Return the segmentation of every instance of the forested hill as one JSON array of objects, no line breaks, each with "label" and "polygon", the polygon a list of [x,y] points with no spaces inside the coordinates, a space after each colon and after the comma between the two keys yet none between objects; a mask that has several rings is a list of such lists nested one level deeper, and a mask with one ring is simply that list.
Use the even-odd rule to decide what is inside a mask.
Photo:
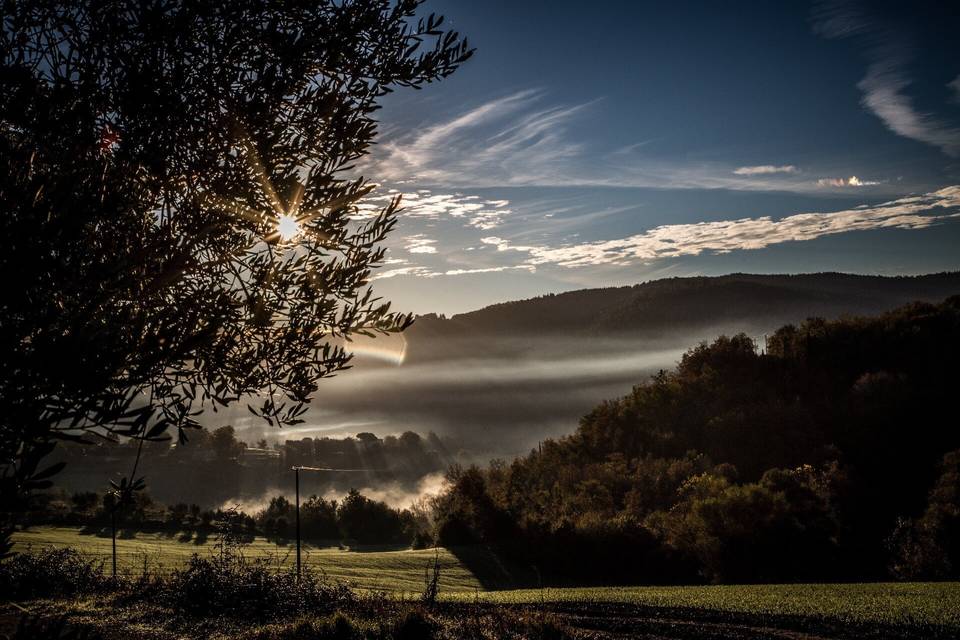
[{"label": "forested hill", "polygon": [[642,381],[625,397],[601,403],[581,419],[574,434],[544,443],[525,457],[459,473],[437,511],[440,542],[448,546],[473,540],[496,545],[563,578],[579,575],[587,580],[637,582],[704,579],[731,582],[774,582],[878,579],[887,577],[960,578],[960,431],[957,427],[956,397],[960,354],[960,295],[938,304],[914,303],[873,318],[815,319],[780,328],[769,337],[766,352],[743,333],[689,349],[675,368]]},{"label": "forested hill", "polygon": [[623,287],[581,290],[494,305],[447,319],[431,315],[421,316],[409,333],[409,338],[434,337],[518,336],[552,334],[608,335],[637,334],[658,337],[686,330],[710,327],[736,331],[765,330],[814,316],[831,318],[843,315],[871,315],[913,301],[938,301],[960,293],[960,271],[919,276],[884,277],[826,273],[795,275],[765,275],[735,274],[718,277],[669,278]]}]

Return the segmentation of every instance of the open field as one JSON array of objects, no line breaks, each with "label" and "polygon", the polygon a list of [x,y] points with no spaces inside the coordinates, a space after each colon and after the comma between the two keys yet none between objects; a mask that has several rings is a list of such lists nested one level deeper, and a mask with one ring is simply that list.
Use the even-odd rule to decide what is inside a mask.
[{"label": "open field", "polygon": [[[656,587],[604,587],[600,588],[524,589],[482,593],[481,600],[492,603],[523,605],[544,602],[557,605],[570,604],[584,605],[621,604],[649,608],[706,610],[726,613],[768,616],[816,617],[841,623],[905,625],[910,626],[944,625],[960,627],[960,583],[892,583],[737,585]],[[463,596],[451,595],[452,600],[463,600]]]},{"label": "open field", "polygon": [[[418,593],[424,589],[425,571],[433,567],[435,550],[342,550],[337,547],[320,547],[304,544],[302,554],[303,565],[311,570],[360,589]],[[133,538],[117,538],[118,572],[127,575],[140,575],[145,567],[151,573],[167,573],[177,567],[185,565],[193,554],[212,554],[216,552],[214,536],[198,544],[197,538],[186,539],[179,533],[173,536],[162,533],[139,533]],[[82,533],[76,528],[36,527],[14,534],[15,551],[21,552],[50,547],[73,547],[89,557],[99,559],[109,568],[111,555],[111,540],[109,536]],[[470,571],[449,551],[440,548],[439,556],[444,591],[474,593],[483,587]],[[280,566],[294,567],[296,560],[295,543],[281,544],[259,537],[242,549],[246,558],[266,558]]]},{"label": "open field", "polygon": [[[960,583],[895,583],[752,585],[665,587],[624,587],[485,590],[483,585],[503,585],[504,571],[491,554],[478,550],[439,550],[442,598],[449,607],[461,603],[490,607],[546,607],[573,626],[597,631],[618,625],[682,624],[681,621],[758,630],[770,627],[815,628],[817,633],[808,637],[832,637],[821,628],[881,629],[880,637],[885,637],[897,630],[910,630],[906,635],[949,637],[950,629],[960,633]],[[423,588],[425,570],[434,563],[434,550],[343,550],[336,547],[304,547],[305,566],[364,590],[385,590],[400,596],[418,594]],[[207,554],[216,552],[213,537],[197,545],[197,540],[162,534],[141,534],[117,541],[120,568],[129,575],[141,572],[145,562],[149,571],[168,571],[185,563],[193,553]],[[16,550],[71,546],[109,563],[110,539],[68,528],[40,527],[15,534]],[[281,566],[291,567],[295,560],[293,547],[258,538],[243,551],[247,557],[265,557]],[[500,576],[479,575],[499,572]]]}]

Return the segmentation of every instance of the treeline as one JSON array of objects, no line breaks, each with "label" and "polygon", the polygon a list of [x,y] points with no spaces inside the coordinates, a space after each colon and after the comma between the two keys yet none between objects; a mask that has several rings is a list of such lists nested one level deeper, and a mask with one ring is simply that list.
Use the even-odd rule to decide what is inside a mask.
[{"label": "treeline", "polygon": [[[295,536],[296,506],[282,494],[272,497],[266,507],[254,513],[229,508],[205,509],[196,504],[179,503],[168,505],[157,503],[145,492],[136,492],[130,504],[117,507],[113,493],[79,492],[69,495],[64,492],[47,492],[32,496],[30,509],[22,515],[20,526],[56,525],[84,527],[88,530],[107,532],[115,515],[120,537],[129,537],[138,532],[157,532],[180,533],[184,539],[202,543],[228,523],[232,532],[248,541],[258,535],[274,539],[290,539]],[[399,509],[365,496],[352,488],[341,500],[329,499],[314,495],[301,501],[300,513],[302,539],[316,542],[397,545],[421,548],[431,543],[427,505],[415,505],[408,509]]]},{"label": "treeline", "polygon": [[577,431],[511,462],[495,461],[486,469],[453,469],[450,489],[435,501],[435,533],[440,544],[488,543],[518,562],[536,566],[545,579],[608,582],[728,582],[871,579],[888,577],[939,578],[960,576],[960,441],[956,405],[960,351],[960,296],[936,305],[915,303],[876,318],[810,319],[798,326],[783,326],[762,346],[741,334],[689,349],[674,371],[663,371],[619,400],[604,402],[583,418]]},{"label": "treeline", "polygon": [[408,332],[408,338],[419,344],[419,337],[424,339],[423,348],[430,348],[425,339],[441,337],[541,336],[545,334],[614,336],[626,334],[646,336],[672,334],[697,327],[738,326],[773,326],[812,315],[834,317],[844,313],[873,314],[913,300],[937,301],[960,290],[960,273],[951,272],[918,276],[871,276],[831,273],[757,275],[751,274],[733,274],[715,277],[665,278],[631,286],[585,289],[496,304],[447,319],[431,314],[421,317]]},{"label": "treeline", "polygon": [[[442,438],[431,432],[424,436],[411,431],[383,437],[367,432],[358,433],[355,437],[333,438],[328,437],[291,439],[272,444],[265,440],[244,442],[231,425],[217,428],[189,430],[187,443],[144,442],[138,468],[146,478],[151,493],[157,500],[172,504],[188,496],[191,501],[206,507],[222,504],[237,495],[261,495],[278,486],[293,486],[291,466],[315,466],[329,470],[302,478],[305,491],[319,494],[346,493],[351,486],[374,486],[392,483],[412,492],[424,476],[443,471],[455,460],[459,445],[448,438]],[[113,441],[102,439],[90,444],[62,443],[48,459],[48,464],[63,462],[66,468],[56,477],[56,485],[71,492],[97,491],[130,472],[142,447],[137,441],[119,438]]]}]

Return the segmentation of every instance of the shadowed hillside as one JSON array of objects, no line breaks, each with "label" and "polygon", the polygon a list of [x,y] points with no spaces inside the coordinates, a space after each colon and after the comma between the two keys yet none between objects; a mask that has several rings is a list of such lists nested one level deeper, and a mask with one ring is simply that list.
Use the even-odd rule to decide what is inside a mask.
[{"label": "shadowed hillside", "polygon": [[735,328],[739,330],[770,330],[782,324],[815,316],[832,317],[878,313],[904,303],[915,301],[937,301],[960,292],[960,272],[917,276],[884,277],[828,273],[792,275],[767,275],[735,274],[718,277],[697,277],[661,279],[631,286],[581,290],[498,304],[445,319],[434,315],[421,316],[406,335],[415,344],[423,338],[512,337],[527,335],[559,334],[598,337],[628,335],[656,338],[670,337],[678,332],[706,328]]},{"label": "shadowed hillside", "polygon": [[601,403],[580,419],[578,430],[510,462],[495,461],[486,469],[454,470],[452,487],[439,503],[438,537],[447,546],[472,542],[499,545],[506,554],[553,570],[553,578],[624,582],[704,579],[717,582],[877,579],[884,577],[939,578],[960,576],[960,435],[955,426],[960,295],[939,304],[913,303],[875,317],[807,321],[782,327],[770,336],[764,352],[745,334],[723,337],[687,350],[676,367],[639,382],[627,396]]},{"label": "shadowed hillside", "polygon": [[[844,315],[872,315],[914,301],[938,301],[960,293],[960,272],[910,277],[878,277],[829,273],[804,275],[738,275],[660,280],[628,287],[583,290],[496,305],[447,319],[434,315],[421,316],[405,333],[406,347],[402,364],[358,356],[354,371],[327,381],[320,395],[324,413],[321,420],[308,416],[308,424],[299,435],[350,435],[362,429],[384,435],[408,430],[453,435],[471,452],[510,456],[525,452],[543,438],[571,432],[579,418],[601,398],[622,395],[648,374],[673,367],[690,345],[744,332],[764,347],[764,338],[781,326],[814,317],[834,319]],[[238,410],[233,424],[243,425],[246,413]],[[370,403],[371,388],[377,389],[377,403]]]}]

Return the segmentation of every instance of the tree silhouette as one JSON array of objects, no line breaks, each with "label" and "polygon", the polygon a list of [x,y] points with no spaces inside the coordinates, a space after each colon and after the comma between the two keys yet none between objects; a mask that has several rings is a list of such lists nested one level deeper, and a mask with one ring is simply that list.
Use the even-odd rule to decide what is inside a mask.
[{"label": "tree silhouette", "polygon": [[369,276],[384,256],[379,244],[394,225],[399,200],[378,211],[359,205],[375,185],[353,169],[375,139],[380,98],[397,87],[418,87],[449,75],[473,53],[464,38],[441,27],[442,17],[417,18],[423,0],[289,1],[232,0],[224,3],[183,0],[3,0],[0,68],[0,268],[5,275],[0,305],[0,464],[4,464],[1,508],[7,512],[14,496],[45,485],[58,468],[40,469],[40,461],[60,439],[79,439],[97,433],[153,440],[173,431],[182,439],[199,411],[246,400],[251,411],[273,425],[297,423],[320,379],[345,368],[351,356],[344,347],[350,335],[401,330],[411,320],[371,294]]}]

